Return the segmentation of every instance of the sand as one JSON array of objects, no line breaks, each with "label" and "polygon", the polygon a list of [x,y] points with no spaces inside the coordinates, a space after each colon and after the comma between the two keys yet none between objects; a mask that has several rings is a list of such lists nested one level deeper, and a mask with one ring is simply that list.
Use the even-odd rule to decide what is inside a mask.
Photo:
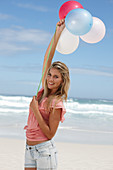
[{"label": "sand", "polygon": [[[113,145],[94,145],[84,144],[66,143],[56,143],[57,148],[59,156],[58,159],[59,163],[58,170],[113,170]],[[25,140],[5,138],[0,138],[0,170],[24,170],[24,156]]]}]

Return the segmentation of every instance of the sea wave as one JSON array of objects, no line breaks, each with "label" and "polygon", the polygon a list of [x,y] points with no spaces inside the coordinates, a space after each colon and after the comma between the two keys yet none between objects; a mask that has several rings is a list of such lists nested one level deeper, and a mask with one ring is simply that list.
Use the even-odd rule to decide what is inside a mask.
[{"label": "sea wave", "polygon": [[28,114],[29,110],[27,109],[14,109],[4,108],[0,108],[0,115],[8,115],[12,114],[10,115],[15,114],[21,114],[19,113],[24,114]]},{"label": "sea wave", "polygon": [[66,111],[71,114],[75,114],[78,115],[76,114],[80,115],[78,114],[85,115],[92,115],[90,116],[94,115],[95,116],[100,115],[104,115],[113,116],[113,115],[112,111],[111,113],[104,111],[100,111],[96,110],[98,111],[93,110],[89,110],[85,111],[87,110],[81,110],[83,111],[79,110],[81,111],[69,109],[67,107]]},{"label": "sea wave", "polygon": [[72,114],[95,114],[108,115],[113,116],[113,105],[101,104],[93,104],[85,103],[87,104],[82,104],[78,102],[74,102],[76,101],[72,102],[69,102],[65,103],[65,105],[67,112],[68,112]]},{"label": "sea wave", "polygon": [[[97,99],[99,100],[83,99],[77,99],[69,98],[67,102],[64,102],[64,107],[65,105],[67,112],[70,114],[77,115],[84,115],[89,117],[90,116],[95,116],[95,117],[99,115],[109,116],[113,116],[113,102],[108,100],[103,100]],[[8,113],[17,114],[21,113],[25,114],[28,113],[29,104],[32,98],[33,97],[17,96],[4,96],[0,95],[0,114],[10,114]]]},{"label": "sea wave", "polygon": [[5,101],[16,102],[29,103],[31,101],[32,97],[20,96],[4,96],[0,95],[0,101]]},{"label": "sea wave", "polygon": [[23,108],[28,108],[29,104],[27,103],[22,102],[24,101],[18,102],[20,101],[8,101],[4,100],[6,101],[2,100],[4,101],[0,101],[0,107],[12,107],[16,108],[14,107]]}]

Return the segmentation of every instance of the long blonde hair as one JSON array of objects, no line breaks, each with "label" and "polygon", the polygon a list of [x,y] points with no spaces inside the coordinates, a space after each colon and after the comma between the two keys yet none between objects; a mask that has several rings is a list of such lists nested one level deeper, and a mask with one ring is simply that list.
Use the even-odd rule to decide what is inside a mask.
[{"label": "long blonde hair", "polygon": [[[57,61],[53,63],[49,68],[47,72],[44,84],[44,91],[42,95],[39,99],[39,102],[41,102],[41,101],[44,97],[48,97],[48,107],[49,107],[51,103],[54,98],[58,100],[55,101],[61,100],[59,99],[67,101],[65,100],[67,100],[68,92],[70,84],[70,80],[69,71],[68,67],[63,63],[59,61]],[[50,72],[51,68],[54,68],[58,70],[61,74],[62,78],[62,82],[58,89],[57,90],[54,94],[50,95],[51,91],[52,90],[48,89],[47,82],[47,76]],[[56,101],[55,103],[57,103]]]}]

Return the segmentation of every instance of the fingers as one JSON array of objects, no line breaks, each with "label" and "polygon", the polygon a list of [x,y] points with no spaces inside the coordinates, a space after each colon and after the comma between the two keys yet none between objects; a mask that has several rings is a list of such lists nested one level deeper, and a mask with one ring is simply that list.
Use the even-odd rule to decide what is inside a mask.
[{"label": "fingers", "polygon": [[59,26],[61,26],[63,23],[64,25],[65,19],[63,19],[61,20],[56,24]]},{"label": "fingers", "polygon": [[35,96],[33,96],[33,100],[35,100]]},{"label": "fingers", "polygon": [[35,95],[34,97],[33,95],[33,97],[30,103],[30,107],[33,108],[36,106],[38,106],[38,102]]},{"label": "fingers", "polygon": [[35,99],[34,95],[31,101],[31,104]]},{"label": "fingers", "polygon": [[38,102],[37,99],[37,98],[38,97],[34,96],[33,95],[32,102]]},{"label": "fingers", "polygon": [[34,95],[30,103],[32,104],[35,100],[35,96]]}]

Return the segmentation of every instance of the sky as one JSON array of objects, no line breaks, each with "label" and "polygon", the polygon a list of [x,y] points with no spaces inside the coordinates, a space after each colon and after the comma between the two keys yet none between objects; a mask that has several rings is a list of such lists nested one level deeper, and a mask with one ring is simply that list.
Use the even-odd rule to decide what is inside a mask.
[{"label": "sky", "polygon": [[[55,31],[56,24],[59,20],[59,10],[62,4],[67,1],[63,0],[5,0],[0,2],[0,95],[24,95],[31,96],[37,94],[38,85],[41,78],[42,70],[43,58],[49,43]],[[77,49],[71,54],[65,55],[60,53],[56,51],[54,56],[53,61],[60,61],[65,63],[68,67],[70,71],[70,75],[71,83],[69,91],[69,97],[82,98],[91,98],[108,99],[113,100],[113,10],[113,0],[79,0],[78,2],[88,11],[90,12],[93,17],[97,17],[103,21],[105,25],[106,29],[106,33],[104,38],[100,42],[93,44],[84,42],[80,37],[79,41],[79,45]]]}]

